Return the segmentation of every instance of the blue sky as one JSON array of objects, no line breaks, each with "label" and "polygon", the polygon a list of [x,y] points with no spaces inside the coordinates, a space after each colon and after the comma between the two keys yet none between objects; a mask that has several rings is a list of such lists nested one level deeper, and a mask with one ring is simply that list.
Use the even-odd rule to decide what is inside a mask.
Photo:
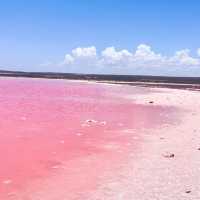
[{"label": "blue sky", "polygon": [[0,1],[0,65],[1,69],[23,70],[30,71],[51,71],[97,73],[147,74],[176,75],[200,76],[200,51],[198,56],[198,50],[200,46],[200,1],[196,0],[41,0],[28,1],[26,0],[8,0],[4,1]]}]

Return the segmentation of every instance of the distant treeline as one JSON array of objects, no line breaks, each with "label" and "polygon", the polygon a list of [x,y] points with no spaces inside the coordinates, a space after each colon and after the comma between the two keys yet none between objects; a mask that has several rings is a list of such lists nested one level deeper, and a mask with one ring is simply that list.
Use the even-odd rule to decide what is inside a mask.
[{"label": "distant treeline", "polygon": [[159,76],[153,76],[133,75],[119,75],[99,74],[84,74],[68,73],[64,73],[44,72],[30,72],[12,71],[8,71],[0,70],[0,76],[15,77],[21,77],[40,78],[59,79],[63,79],[84,80],[104,81],[123,82],[130,82],[128,83],[135,82],[156,83],[167,83],[186,84],[200,84],[200,77],[179,77]]}]

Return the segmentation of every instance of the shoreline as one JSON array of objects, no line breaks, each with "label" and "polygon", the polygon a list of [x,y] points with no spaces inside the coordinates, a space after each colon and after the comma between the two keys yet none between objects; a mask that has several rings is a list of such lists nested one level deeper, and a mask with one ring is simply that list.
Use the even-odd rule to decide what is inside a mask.
[{"label": "shoreline", "polygon": [[[167,82],[163,80],[158,81],[151,79],[151,76],[145,76],[146,78],[146,80],[144,82],[142,75],[137,81],[133,81],[109,80],[100,80],[102,79],[97,80],[96,78],[87,78],[87,75],[83,76],[84,75],[79,75],[73,74],[74,77],[73,78],[67,77],[56,77],[46,76],[48,77],[41,75],[43,76],[36,76],[30,75],[30,76],[25,73],[25,75],[21,74],[18,75],[14,73],[14,74],[7,73],[3,74],[0,71],[0,78],[20,78],[35,79],[54,80],[65,80],[78,82],[82,82],[101,83],[119,85],[139,86],[143,87],[162,88],[181,89],[191,90],[195,90],[199,91],[200,89],[200,78],[195,77],[195,80],[192,78],[188,81],[193,83],[184,83],[184,81],[183,80],[179,81],[182,83],[171,82]],[[177,78],[182,78],[184,79],[186,77],[179,77]],[[147,77],[148,77],[150,78],[148,80]],[[196,80],[196,84],[195,82]]]},{"label": "shoreline", "polygon": [[[146,127],[141,124],[142,129],[134,132],[134,129],[127,130],[127,126],[120,127],[118,133],[125,131],[131,139],[125,142],[115,143],[115,140],[107,145],[107,139],[102,147],[102,143],[98,144],[100,148],[106,148],[106,152],[111,152],[110,157],[104,157],[104,154],[100,154],[96,153],[79,159],[75,159],[61,165],[56,165],[52,176],[48,176],[44,179],[32,183],[19,193],[10,193],[10,199],[20,200],[24,198],[51,200],[54,199],[83,199],[88,200],[101,199],[111,200],[132,199],[138,200],[155,199],[161,199],[170,200],[174,199],[189,200],[195,200],[200,198],[200,188],[199,184],[200,176],[200,149],[200,130],[199,126],[200,116],[200,91],[195,91],[178,89],[162,88],[154,88],[150,87],[146,88],[137,86],[133,87],[122,84],[120,88],[115,85],[107,87],[100,84],[92,87],[98,87],[102,87],[110,92],[115,90],[117,101],[112,101],[116,103],[120,100],[131,105],[128,110],[129,112],[133,105],[142,106],[146,109],[144,113],[139,112],[137,115],[137,120],[135,124],[140,123],[139,116],[144,115],[147,124],[153,117],[163,118],[165,123],[159,122],[157,127]],[[147,115],[148,109],[165,108],[170,112],[152,110],[151,115]],[[117,159],[112,161],[112,169],[119,168],[110,172],[110,160],[114,157]],[[15,86],[19,89],[27,80],[19,81],[20,86]],[[95,168],[89,168],[94,165],[97,165],[99,174],[96,174]],[[126,120],[130,119],[127,115],[135,116],[128,112],[125,114]],[[102,162],[108,166],[109,170],[102,168]],[[89,178],[91,186],[85,189]],[[30,84],[27,84],[25,91],[29,91]],[[124,146],[130,142],[133,142],[133,146]],[[93,138],[96,129],[90,133]],[[122,152],[124,147],[131,150]],[[24,91],[18,90],[17,96]],[[129,90],[124,93],[124,87]],[[99,115],[104,110],[100,108]],[[58,87],[61,87],[62,83],[58,83]],[[52,85],[49,85],[49,89],[52,89]],[[101,92],[105,95],[105,89]],[[43,99],[45,105],[47,99]],[[167,108],[173,108],[172,112]],[[37,111],[41,114],[41,108]],[[119,116],[114,115],[113,117],[119,118]],[[128,159],[123,160],[126,155]],[[121,156],[122,161],[118,162]],[[56,92],[58,88],[53,88]],[[9,95],[13,95],[11,90]],[[43,86],[50,83],[46,82]],[[5,129],[10,128],[6,125]],[[79,191],[77,194],[73,191]],[[89,83],[95,84],[93,81]],[[82,85],[83,89],[86,86]],[[34,94],[37,95],[37,90]],[[108,100],[111,97],[107,96]],[[97,176],[100,175],[100,180]],[[107,127],[109,123],[104,126]],[[43,96],[40,99],[41,102]]]},{"label": "shoreline", "polygon": [[[130,162],[113,177],[112,182],[108,183],[97,190],[95,194],[92,193],[90,197],[86,198],[87,200],[96,199],[103,194],[102,199],[110,200],[121,199],[133,199],[137,200],[156,199],[175,200],[179,199],[184,200],[195,200],[200,199],[200,187],[199,183],[200,177],[200,156],[200,130],[199,126],[200,116],[200,104],[197,99],[200,99],[200,92],[195,91],[175,90],[160,88],[153,88],[155,94],[141,95],[132,96],[134,102],[144,105],[148,105],[147,101],[150,97],[155,102],[155,106],[174,106],[179,109],[178,115],[177,117],[178,121],[164,125],[155,129],[150,129],[144,130],[142,134],[143,140],[137,152],[130,155]],[[194,105],[193,102],[197,102]],[[104,191],[110,191],[107,193]],[[107,195],[109,192],[109,198]]]}]

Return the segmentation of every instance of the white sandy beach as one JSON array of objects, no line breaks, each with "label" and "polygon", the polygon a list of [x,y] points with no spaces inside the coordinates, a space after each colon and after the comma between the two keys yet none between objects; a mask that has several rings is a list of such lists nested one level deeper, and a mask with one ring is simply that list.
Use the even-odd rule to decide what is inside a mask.
[{"label": "white sandy beach", "polygon": [[113,200],[123,200],[127,199],[136,200],[200,200],[200,125],[200,92],[174,89],[159,89],[155,88],[151,89],[154,93],[129,97],[139,104],[149,104],[149,101],[154,101],[154,105],[173,106],[179,109],[181,113],[179,122],[174,124],[169,124],[154,130],[146,130],[144,136],[144,141],[140,150],[136,157],[133,155],[134,160],[131,166],[125,166],[125,170],[120,172],[108,185],[104,186],[93,196],[89,198],[91,200],[96,199],[103,194],[105,196],[100,199]]}]

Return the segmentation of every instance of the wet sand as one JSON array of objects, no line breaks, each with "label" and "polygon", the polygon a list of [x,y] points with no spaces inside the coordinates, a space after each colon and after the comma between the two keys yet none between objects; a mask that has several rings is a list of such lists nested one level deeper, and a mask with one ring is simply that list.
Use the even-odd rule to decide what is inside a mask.
[{"label": "wet sand", "polygon": [[183,90],[159,88],[147,88],[130,86],[60,80],[0,78],[0,125],[1,129],[0,152],[0,195],[1,199],[29,200],[86,199],[90,200],[151,199],[199,199],[200,167],[200,130],[199,126],[200,116],[199,92]]}]

